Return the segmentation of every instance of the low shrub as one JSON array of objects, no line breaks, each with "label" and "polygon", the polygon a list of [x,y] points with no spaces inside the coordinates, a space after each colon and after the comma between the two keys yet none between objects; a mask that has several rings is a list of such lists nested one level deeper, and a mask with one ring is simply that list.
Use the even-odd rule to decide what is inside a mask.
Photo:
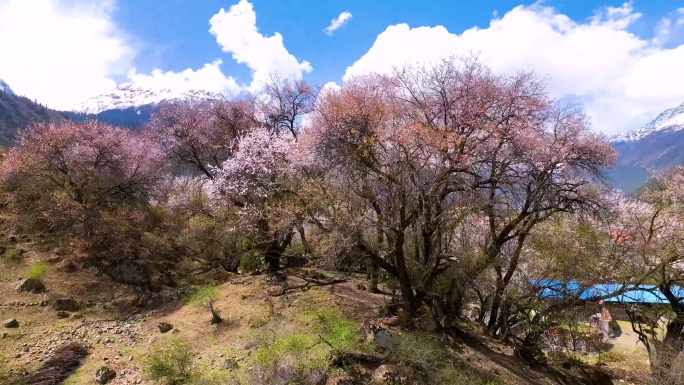
[{"label": "low shrub", "polygon": [[19,263],[23,261],[23,256],[20,250],[17,249],[12,247],[8,247],[4,252],[2,257],[4,261],[11,263]]},{"label": "low shrub", "polygon": [[319,339],[310,335],[302,333],[296,333],[288,337],[262,339],[260,346],[253,355],[253,366],[251,371],[252,383],[267,384],[303,384],[314,383],[325,379],[328,363]]},{"label": "low shrub", "polygon": [[261,254],[255,249],[247,249],[241,256],[240,263],[240,267],[243,272],[251,272],[256,271],[263,268],[263,258]]},{"label": "low shrub", "polygon": [[42,280],[45,276],[48,270],[49,266],[47,263],[39,263],[35,265],[28,271],[27,276],[32,279],[38,280]]},{"label": "low shrub", "polygon": [[600,352],[598,356],[599,361],[602,363],[608,363],[623,362],[626,358],[624,355],[618,352],[612,351],[606,351],[604,352]]},{"label": "low shrub", "polygon": [[176,337],[170,337],[161,341],[160,345],[153,350],[144,363],[144,369],[148,376],[155,380],[160,380],[172,385],[184,384],[190,382],[197,373],[192,369],[193,354],[191,346],[186,340]]},{"label": "low shrub", "polygon": [[393,346],[390,353],[393,358],[406,364],[413,367],[422,367],[426,365],[440,367],[445,365],[449,360],[449,354],[444,347],[437,343],[432,337],[427,334],[421,333],[404,333],[397,334],[393,341]]},{"label": "low shrub", "polygon": [[214,286],[207,285],[196,288],[189,300],[189,305],[195,307],[202,307],[208,309],[212,315],[211,322],[213,324],[217,324],[223,321],[218,310],[214,307],[218,296],[218,289]]}]

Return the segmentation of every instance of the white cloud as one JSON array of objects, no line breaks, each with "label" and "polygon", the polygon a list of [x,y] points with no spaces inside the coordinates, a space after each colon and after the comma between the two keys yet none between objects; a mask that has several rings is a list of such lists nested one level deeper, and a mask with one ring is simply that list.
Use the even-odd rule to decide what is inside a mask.
[{"label": "white cloud", "polygon": [[330,92],[339,91],[341,88],[341,86],[334,82],[327,82],[320,88],[319,93],[321,95],[325,95]]},{"label": "white cloud", "polygon": [[[577,22],[551,8],[539,4],[515,7],[500,18],[493,18],[488,28],[472,28],[460,34],[452,34],[443,26],[410,28],[406,23],[390,26],[378,36],[372,48],[351,66],[347,68],[344,79],[361,73],[391,71],[393,67],[414,62],[433,62],[450,55],[461,56],[476,53],[481,61],[501,73],[512,73],[522,70],[533,70],[540,75],[549,77],[548,88],[552,96],[580,102],[592,119],[594,128],[609,134],[620,132],[643,125],[665,109],[680,105],[684,99],[684,45],[665,47],[655,38],[649,40],[635,36],[626,29],[641,16],[632,9],[631,2],[619,7],[605,7],[600,9],[587,21]],[[672,26],[681,20],[670,15]]]},{"label": "white cloud", "polygon": [[256,88],[268,80],[271,73],[277,73],[286,78],[301,78],[303,73],[313,71],[310,63],[306,61],[299,62],[293,55],[288,52],[283,43],[282,35],[276,32],[273,36],[267,37],[258,32],[256,25],[256,16],[252,4],[245,0],[241,0],[238,4],[232,5],[227,13],[223,8],[210,19],[210,32],[215,36],[218,43],[222,48],[224,52],[229,52],[238,63],[245,64],[253,71],[251,88]]},{"label": "white cloud", "polygon": [[654,39],[655,44],[663,46],[675,46],[684,42],[684,7],[672,12],[660,20],[660,21],[656,27],[656,31]]},{"label": "white cloud", "polygon": [[[118,28],[111,16],[116,7],[116,0],[0,0],[0,75],[18,94],[27,96],[56,109],[71,109],[93,96],[108,93],[117,86],[114,78],[125,75],[133,86],[155,90],[169,89],[175,92],[202,90],[231,95],[248,87],[238,85],[233,77],[225,75],[220,68],[222,61],[218,59],[198,69],[189,68],[179,72],[156,69],[147,74],[137,72],[133,65],[135,51],[125,33]],[[305,61],[300,62],[285,49],[282,36],[278,33],[266,38],[256,30],[256,15],[248,0],[242,0],[226,13],[223,9],[211,18],[211,32],[225,52],[231,52],[236,61],[247,65],[253,72],[251,88],[256,88],[274,72],[288,78],[301,78],[303,73],[312,71],[311,65]]]},{"label": "white cloud", "polygon": [[124,74],[129,68],[134,53],[128,44],[126,36],[118,29],[110,17],[115,5],[115,1],[72,0],[68,1],[52,0],[0,0],[0,77],[5,79],[15,92],[33,98],[54,108],[68,108],[90,96],[108,91],[117,86],[112,77],[118,74]]},{"label": "white cloud", "polygon": [[168,88],[175,92],[182,92],[192,90],[203,90],[230,95],[234,95],[245,89],[255,89],[268,80],[271,73],[278,73],[285,78],[301,78],[303,73],[313,70],[307,61],[300,62],[284,48],[282,36],[278,33],[268,38],[259,33],[256,26],[256,15],[251,4],[246,0],[242,0],[231,7],[227,13],[223,8],[210,19],[210,33],[216,37],[217,42],[225,52],[230,52],[237,63],[246,64],[253,72],[251,86],[239,85],[234,77],[224,75],[220,68],[223,61],[219,59],[197,70],[187,69],[181,72],[154,70],[149,75],[137,73],[134,68],[128,74],[129,81],[135,86],[156,90]]},{"label": "white cloud", "polygon": [[348,11],[344,11],[337,17],[331,20],[331,24],[323,30],[329,36],[336,30],[340,28],[344,25],[350,20],[352,19],[352,14]]},{"label": "white cloud", "polygon": [[220,67],[222,60],[217,60],[210,64],[205,64],[202,68],[195,70],[189,68],[183,71],[179,72],[168,71],[164,72],[158,69],[153,70],[151,74],[145,74],[137,73],[134,67],[129,73],[128,78],[133,85],[143,88],[155,90],[163,89],[167,88],[177,92],[183,92],[193,90],[202,90],[229,95],[239,93],[240,87],[233,77],[226,77],[221,71]]}]

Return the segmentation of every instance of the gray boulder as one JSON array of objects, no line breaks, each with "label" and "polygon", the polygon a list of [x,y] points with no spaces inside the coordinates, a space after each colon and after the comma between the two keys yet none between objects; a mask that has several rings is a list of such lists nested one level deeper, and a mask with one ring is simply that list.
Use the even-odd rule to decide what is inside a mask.
[{"label": "gray boulder", "polygon": [[80,308],[78,301],[72,297],[70,298],[62,298],[55,300],[53,306],[55,310],[60,311],[78,311]]},{"label": "gray boulder", "polygon": [[19,325],[18,321],[14,318],[11,318],[3,322],[3,326],[6,328],[17,328]]},{"label": "gray boulder", "polygon": [[57,313],[57,317],[60,319],[64,319],[69,317],[71,315],[68,312],[64,311],[58,311]]},{"label": "gray boulder", "polygon": [[165,333],[173,329],[173,325],[170,324],[165,322],[162,322],[158,324],[158,327],[161,333]]},{"label": "gray boulder", "polygon": [[100,384],[105,384],[109,382],[115,378],[116,376],[116,372],[112,369],[106,366],[102,366],[96,371],[95,376],[96,381]]},{"label": "gray boulder", "polygon": [[23,280],[16,286],[16,290],[22,292],[27,292],[35,294],[43,293],[46,289],[44,284],[40,280],[32,278],[28,278]]}]

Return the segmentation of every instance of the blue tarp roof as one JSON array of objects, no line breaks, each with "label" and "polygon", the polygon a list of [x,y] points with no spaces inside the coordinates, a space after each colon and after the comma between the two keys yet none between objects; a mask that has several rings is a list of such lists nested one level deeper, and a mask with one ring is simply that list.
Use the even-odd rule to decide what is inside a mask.
[{"label": "blue tarp roof", "polygon": [[[588,287],[574,281],[566,282],[558,280],[533,280],[532,284],[541,290],[540,297],[547,299],[559,299],[579,295],[579,299],[588,299],[593,297],[610,295],[622,289],[624,285],[618,284],[598,284]],[[610,302],[640,303],[655,304],[670,304],[667,300],[657,288],[655,285],[641,285],[637,286],[629,285],[626,292],[623,294],[607,298],[603,301]],[[677,286],[673,286],[671,290],[680,300],[684,300],[684,288]]]}]

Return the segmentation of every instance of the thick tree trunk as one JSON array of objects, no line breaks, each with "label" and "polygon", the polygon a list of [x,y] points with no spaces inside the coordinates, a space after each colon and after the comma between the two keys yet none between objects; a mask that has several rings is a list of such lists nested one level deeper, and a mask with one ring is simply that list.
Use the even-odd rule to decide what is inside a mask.
[{"label": "thick tree trunk", "polygon": [[280,268],[280,254],[275,250],[267,250],[265,254],[265,261],[267,265],[267,270],[269,274],[274,274],[278,272]]},{"label": "thick tree trunk", "polygon": [[298,223],[297,227],[297,231],[299,234],[302,244],[305,253],[307,254],[311,254],[311,251],[309,243],[306,237],[304,226]]},{"label": "thick tree trunk", "polygon": [[406,264],[403,245],[404,245],[404,233],[398,232],[394,244],[393,256],[396,264],[397,272],[397,278],[399,282],[402,295],[402,299],[404,310],[409,317],[413,318],[417,309],[417,305],[415,302],[415,297],[412,285]]},{"label": "thick tree trunk", "polygon": [[[447,312],[450,321],[455,321],[461,316],[461,312],[463,305],[463,289],[457,286],[454,290],[452,295],[447,300],[448,307]],[[484,309],[482,309],[482,313],[484,313]]]},{"label": "thick tree trunk", "polygon": [[505,275],[502,278],[502,270],[498,265],[496,269],[497,275],[496,286],[491,308],[490,309],[490,318],[487,326],[489,332],[494,333],[497,331],[493,328],[497,323],[497,319],[499,316],[499,311],[504,293],[511,279],[517,268],[524,243],[528,233],[521,233],[518,237],[516,247],[514,251],[508,268]]},{"label": "thick tree trunk", "polygon": [[665,339],[664,337],[664,342],[668,344],[676,346],[680,348],[684,345],[684,314],[680,313],[676,313],[675,318],[667,325]]},{"label": "thick tree trunk", "polygon": [[501,294],[502,290],[500,287],[497,287],[495,294],[493,298],[492,305],[490,309],[490,316],[487,325],[487,330],[491,333],[495,333],[496,331],[494,327],[499,319],[499,311],[501,304],[502,298]]}]

